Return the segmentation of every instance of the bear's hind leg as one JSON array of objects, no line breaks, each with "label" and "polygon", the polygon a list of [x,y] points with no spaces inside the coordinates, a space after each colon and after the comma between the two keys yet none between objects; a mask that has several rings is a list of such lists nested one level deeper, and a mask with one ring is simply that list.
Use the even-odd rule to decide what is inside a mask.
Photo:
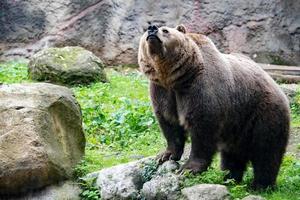
[{"label": "bear's hind leg", "polygon": [[242,181],[243,175],[247,165],[248,159],[240,155],[238,155],[227,152],[222,151],[221,154],[221,169],[224,170],[229,170],[229,175],[228,173],[225,177],[225,180],[229,179],[233,179],[238,183]]},{"label": "bear's hind leg", "polygon": [[250,159],[252,163],[254,172],[254,180],[252,185],[254,189],[264,189],[275,186],[276,180],[285,151],[288,139],[289,129],[289,118],[288,114],[284,115],[276,115],[274,114],[268,118],[267,112],[263,117],[267,117],[256,121],[256,124],[253,130],[253,134],[251,155]]},{"label": "bear's hind leg", "polygon": [[269,153],[265,151],[263,156],[261,155],[254,156],[254,159],[251,160],[253,166],[254,174],[254,180],[252,184],[253,189],[257,190],[261,189],[265,189],[269,187],[274,187],[276,183],[276,178],[278,174],[280,167],[283,155],[283,153],[281,154],[275,154],[272,152]]}]

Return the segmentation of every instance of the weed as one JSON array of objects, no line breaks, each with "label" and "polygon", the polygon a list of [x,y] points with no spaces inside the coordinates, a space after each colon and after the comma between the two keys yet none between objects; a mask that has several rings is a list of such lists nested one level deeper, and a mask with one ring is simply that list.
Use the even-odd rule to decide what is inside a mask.
[{"label": "weed", "polygon": [[89,178],[87,179],[79,179],[79,184],[82,189],[82,192],[80,194],[81,199],[84,200],[100,200],[101,198],[99,190],[100,189],[95,186],[96,178]]},{"label": "weed", "polygon": [[8,62],[6,63],[0,63],[0,83],[15,83],[26,82],[30,82],[27,77],[27,64],[23,62]]}]

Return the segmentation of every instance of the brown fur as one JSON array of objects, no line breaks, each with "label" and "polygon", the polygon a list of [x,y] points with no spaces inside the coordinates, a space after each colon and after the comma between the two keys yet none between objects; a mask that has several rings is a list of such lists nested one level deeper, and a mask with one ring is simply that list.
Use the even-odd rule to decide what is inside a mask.
[{"label": "brown fur", "polygon": [[147,32],[141,37],[138,57],[140,68],[150,80],[150,93],[154,111],[167,141],[167,150],[158,158],[161,163],[169,159],[179,160],[183,152],[186,132],[190,133],[192,144],[190,159],[181,167],[195,172],[201,172],[207,169],[211,162],[213,156],[218,149],[221,153],[222,163],[222,169],[230,171],[229,177],[241,181],[246,165],[250,160],[254,169],[254,188],[264,188],[275,185],[277,175],[288,140],[290,118],[288,100],[270,76],[265,72],[257,64],[247,57],[239,54],[224,54],[220,53],[210,39],[203,35],[186,33],[184,26],[180,26],[175,29],[167,27],[159,28],[156,39],[146,40]]},{"label": "brown fur", "polygon": [[188,35],[199,47],[203,47],[202,46],[209,43],[206,36],[205,36],[201,34],[191,33],[187,33],[187,37]]}]

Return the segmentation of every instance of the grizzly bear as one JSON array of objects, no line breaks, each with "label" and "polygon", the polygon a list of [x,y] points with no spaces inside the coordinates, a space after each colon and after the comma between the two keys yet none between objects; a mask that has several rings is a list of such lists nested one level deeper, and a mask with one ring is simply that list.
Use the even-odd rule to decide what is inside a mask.
[{"label": "grizzly bear", "polygon": [[189,170],[196,174],[205,171],[211,163],[214,154],[219,150],[221,155],[221,169],[230,171],[226,178],[234,179],[238,182],[242,180],[247,163],[251,161],[254,172],[254,180],[252,186],[256,189],[263,189],[276,184],[276,179],[288,141],[290,118],[289,104],[285,95],[269,75],[258,65],[248,57],[238,54],[224,54],[220,52],[209,38],[200,34],[186,33],[185,27],[180,25],[175,28],[165,27],[158,27],[151,25],[140,40],[138,59],[141,70],[150,80],[150,94],[153,108],[161,129],[167,141],[167,147],[164,153],[159,156],[159,162],[162,163],[170,159],[177,161],[181,159],[186,139],[186,133],[190,133],[191,141],[191,152],[188,160],[181,168],[181,170]]}]

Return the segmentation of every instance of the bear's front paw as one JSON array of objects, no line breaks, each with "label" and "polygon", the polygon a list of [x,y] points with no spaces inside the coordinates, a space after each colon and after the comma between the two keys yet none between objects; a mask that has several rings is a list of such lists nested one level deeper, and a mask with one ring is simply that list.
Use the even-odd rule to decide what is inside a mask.
[{"label": "bear's front paw", "polygon": [[169,160],[173,160],[176,161],[180,160],[182,153],[175,153],[170,150],[166,150],[166,151],[158,155],[156,159],[157,159],[159,165]]},{"label": "bear's front paw", "polygon": [[178,172],[179,173],[181,174],[185,172],[186,171],[188,171],[194,174],[199,173],[200,173],[207,170],[208,166],[207,162],[203,160],[190,159],[183,165],[182,165]]}]

